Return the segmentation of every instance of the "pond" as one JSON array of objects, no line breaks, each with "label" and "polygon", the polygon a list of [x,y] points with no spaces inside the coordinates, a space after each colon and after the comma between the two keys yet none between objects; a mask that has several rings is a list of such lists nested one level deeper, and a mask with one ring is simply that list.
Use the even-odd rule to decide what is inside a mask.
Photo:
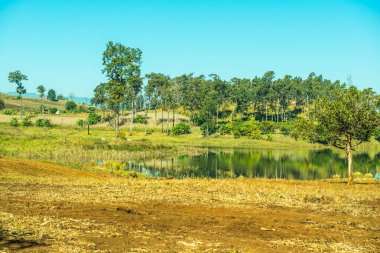
[{"label": "pond", "polygon": [[[316,150],[294,149],[263,149],[241,148],[206,148],[206,152],[200,155],[180,156],[151,160],[133,161],[127,163],[127,170],[133,170],[154,177],[165,177],[184,178],[188,177],[207,178],[236,178],[241,176],[251,178],[257,177],[262,178],[274,178],[307,180],[331,178],[335,175],[340,175],[342,178],[347,177],[347,163],[346,158],[343,152],[338,152],[328,149]],[[380,172],[380,153],[371,154],[363,152],[354,154],[353,159],[354,171],[359,171],[364,174],[369,173],[373,175]]]}]

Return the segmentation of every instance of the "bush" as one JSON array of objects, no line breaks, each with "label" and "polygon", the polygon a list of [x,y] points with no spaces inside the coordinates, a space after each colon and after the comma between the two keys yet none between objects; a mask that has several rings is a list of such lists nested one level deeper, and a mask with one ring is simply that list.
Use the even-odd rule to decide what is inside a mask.
[{"label": "bush", "polygon": [[210,121],[212,122],[206,122],[201,125],[201,131],[203,135],[204,136],[211,135],[215,133],[217,129],[216,125],[214,121]]},{"label": "bush", "polygon": [[3,100],[1,98],[0,100],[0,110],[5,108],[5,104]]},{"label": "bush", "polygon": [[19,122],[18,122],[17,118],[12,118],[10,122],[10,125],[14,127],[18,127],[19,126]]},{"label": "bush", "polygon": [[376,128],[374,132],[374,138],[378,141],[380,142],[380,128]]},{"label": "bush", "polygon": [[91,112],[88,116],[88,120],[87,120],[90,125],[93,125],[99,123],[101,120],[101,115],[94,113],[96,112]]},{"label": "bush", "polygon": [[79,127],[83,127],[86,123],[83,119],[80,119],[76,121],[76,123]]},{"label": "bush", "polygon": [[273,139],[273,135],[271,134],[267,134],[266,137],[267,137],[267,141],[272,141]]},{"label": "bush", "polygon": [[22,126],[27,127],[29,127],[33,125],[33,124],[29,117],[24,117],[26,118],[23,118],[22,122]]},{"label": "bush", "polygon": [[48,110],[50,114],[56,114],[58,110],[57,108],[49,108]]},{"label": "bush", "polygon": [[73,101],[67,101],[65,105],[66,110],[68,111],[72,111],[76,109],[77,108],[77,104]]},{"label": "bush", "polygon": [[94,107],[89,107],[87,111],[88,113],[92,113],[96,112],[96,108]]},{"label": "bush", "polygon": [[233,133],[235,138],[239,138],[241,136],[247,136],[253,139],[261,139],[261,131],[257,123],[254,119],[251,119],[251,120],[244,122],[235,122],[233,125]]},{"label": "bush", "polygon": [[220,125],[219,129],[218,130],[221,135],[231,134],[232,130],[232,125],[231,123],[228,123]]},{"label": "bush", "polygon": [[171,128],[170,132],[174,135],[179,135],[190,134],[191,132],[190,125],[189,125],[185,123],[179,123],[177,124]]},{"label": "bush", "polygon": [[285,135],[291,135],[292,132],[294,127],[292,123],[290,122],[283,122],[282,124],[281,122],[280,128],[280,132]]},{"label": "bush", "polygon": [[354,178],[362,178],[363,176],[364,175],[360,172],[354,172],[353,175]]},{"label": "bush", "polygon": [[37,119],[35,123],[35,126],[40,127],[53,127],[53,125],[50,119]]},{"label": "bush", "polygon": [[134,124],[135,123],[147,124],[148,122],[145,116],[141,115],[137,115],[133,120]]},{"label": "bush", "polygon": [[371,173],[367,173],[363,175],[363,178],[373,178],[373,175]]},{"label": "bush", "polygon": [[270,121],[263,121],[259,123],[258,124],[258,125],[262,134],[274,134],[276,129],[276,126],[274,122]]},{"label": "bush", "polygon": [[333,175],[333,179],[340,179],[342,177],[338,174],[334,174],[336,175]]},{"label": "bush", "polygon": [[18,113],[14,110],[6,109],[4,112],[5,115],[15,115]]}]

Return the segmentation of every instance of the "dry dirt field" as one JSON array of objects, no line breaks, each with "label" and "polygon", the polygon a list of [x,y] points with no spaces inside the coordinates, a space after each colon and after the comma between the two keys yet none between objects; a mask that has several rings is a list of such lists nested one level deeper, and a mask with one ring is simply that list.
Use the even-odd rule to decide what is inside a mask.
[{"label": "dry dirt field", "polygon": [[127,179],[38,162],[0,157],[0,252],[94,252],[308,252],[380,252],[380,184],[374,182],[349,186],[341,183],[321,182],[306,182],[282,180],[247,179],[212,180],[204,179],[187,179],[183,180],[163,179]]}]

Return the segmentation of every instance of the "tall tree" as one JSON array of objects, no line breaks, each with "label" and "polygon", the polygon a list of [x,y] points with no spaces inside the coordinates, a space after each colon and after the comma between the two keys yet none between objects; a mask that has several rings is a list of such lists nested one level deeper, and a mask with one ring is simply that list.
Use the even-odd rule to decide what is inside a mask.
[{"label": "tall tree", "polygon": [[102,120],[104,119],[104,115],[106,107],[106,83],[100,83],[94,90],[94,95],[92,99],[91,97],[91,104],[98,106],[100,106],[100,107],[102,111]]},{"label": "tall tree", "polygon": [[57,100],[56,95],[56,91],[54,89],[50,89],[47,94],[47,99],[52,100],[50,101],[55,101]]},{"label": "tall tree", "polygon": [[[140,75],[141,71],[140,69],[141,65],[141,57],[142,53],[140,49],[127,47],[119,43],[115,43],[110,41],[107,45],[102,58],[104,67],[102,71],[108,79],[108,81],[105,87],[106,93],[106,102],[108,106],[115,114],[115,129],[116,135],[119,131],[119,118],[122,103],[129,99],[133,104],[136,97],[137,93],[141,88],[142,83]],[[133,118],[132,123],[133,125]]]},{"label": "tall tree", "polygon": [[329,144],[340,149],[345,150],[347,156],[348,168],[348,181],[350,184],[353,180],[353,173],[352,152],[356,146],[364,141],[368,141],[377,127],[380,126],[380,115],[379,111],[380,107],[379,97],[370,89],[359,90],[353,86],[339,92],[335,92],[332,97],[319,99],[316,104],[316,108],[312,119],[315,123],[309,124],[309,130],[314,137],[318,140]]},{"label": "tall tree", "polygon": [[21,119],[23,115],[23,102],[22,97],[26,92],[26,90],[22,83],[24,81],[28,80],[28,77],[20,72],[18,69],[17,71],[11,72],[9,73],[8,78],[8,79],[10,83],[14,83],[17,85],[16,90],[16,91],[19,95],[21,103]]},{"label": "tall tree", "polygon": [[44,115],[45,110],[43,109],[45,109],[44,106],[43,100],[45,96],[45,92],[46,90],[44,86],[43,85],[39,85],[38,87],[37,85],[37,91],[41,100],[41,104],[42,114]]}]

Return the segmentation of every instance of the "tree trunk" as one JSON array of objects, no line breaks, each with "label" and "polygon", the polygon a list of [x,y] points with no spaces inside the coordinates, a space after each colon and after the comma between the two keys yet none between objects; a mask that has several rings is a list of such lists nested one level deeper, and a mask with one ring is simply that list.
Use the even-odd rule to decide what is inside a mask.
[{"label": "tree trunk", "polygon": [[353,172],[352,155],[352,150],[350,142],[349,144],[348,142],[346,146],[346,150],[348,165],[348,184],[351,184],[353,181]]},{"label": "tree trunk", "polygon": [[169,110],[167,110],[167,115],[166,130],[166,134],[169,135]]},{"label": "tree trunk", "polygon": [[218,123],[219,115],[218,114],[219,110],[219,106],[217,104],[216,115],[216,127],[218,127]]},{"label": "tree trunk", "polygon": [[156,127],[157,123],[157,109],[155,105],[155,113],[154,124]]},{"label": "tree trunk", "polygon": [[163,112],[163,106],[161,109],[161,120],[162,130],[162,134],[164,132],[163,119],[164,119]]},{"label": "tree trunk", "polygon": [[129,135],[132,135],[133,126],[134,114],[134,104],[132,99],[131,107],[132,105],[131,115],[130,126]]},{"label": "tree trunk", "polygon": [[22,96],[20,96],[21,108],[21,121],[23,118],[23,111],[24,109]]},{"label": "tree trunk", "polygon": [[119,132],[119,113],[118,112],[116,113],[115,111],[115,132],[117,136]]},{"label": "tree trunk", "polygon": [[266,106],[266,121],[268,121],[268,105],[266,104],[265,108]]},{"label": "tree trunk", "polygon": [[172,125],[174,128],[175,122],[175,110],[173,107],[173,116],[172,114],[173,121]]}]

